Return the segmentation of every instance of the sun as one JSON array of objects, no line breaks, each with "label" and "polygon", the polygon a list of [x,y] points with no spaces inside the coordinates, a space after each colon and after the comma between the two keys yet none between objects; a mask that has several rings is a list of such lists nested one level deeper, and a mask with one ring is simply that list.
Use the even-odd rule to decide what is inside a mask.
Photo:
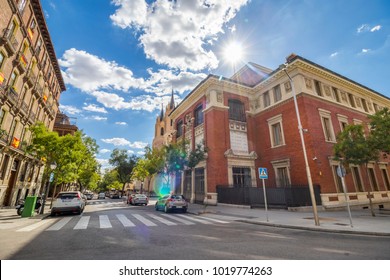
[{"label": "sun", "polygon": [[242,45],[238,42],[237,42],[233,41],[235,42],[231,42],[224,48],[224,52],[223,52],[225,60],[230,63],[235,64],[241,60],[243,56],[243,49]]}]

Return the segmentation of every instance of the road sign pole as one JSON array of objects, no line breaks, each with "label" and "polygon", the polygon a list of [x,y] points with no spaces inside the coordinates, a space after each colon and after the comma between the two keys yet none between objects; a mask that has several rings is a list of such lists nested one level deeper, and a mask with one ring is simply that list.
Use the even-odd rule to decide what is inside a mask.
[{"label": "road sign pole", "polygon": [[350,226],[353,227],[352,220],[351,212],[350,208],[349,199],[347,195],[345,183],[345,181],[344,177],[341,177],[342,185],[345,198],[347,206],[347,209],[349,214]]},{"label": "road sign pole", "polygon": [[267,222],[269,222],[268,215],[267,199],[266,194],[265,185],[265,181],[266,180],[262,179],[263,188],[264,200],[265,206],[266,218]]}]

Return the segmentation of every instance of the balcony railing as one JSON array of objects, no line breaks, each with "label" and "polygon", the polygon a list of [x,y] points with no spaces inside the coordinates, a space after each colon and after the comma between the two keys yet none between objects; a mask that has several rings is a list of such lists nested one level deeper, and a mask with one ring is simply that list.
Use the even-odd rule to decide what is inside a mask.
[{"label": "balcony railing", "polygon": [[30,122],[33,123],[35,123],[36,118],[36,114],[32,111],[30,111],[29,117],[28,117]]},{"label": "balcony railing", "polygon": [[1,129],[0,132],[0,140],[6,143],[8,143],[8,137],[9,139],[8,133],[4,130]]},{"label": "balcony railing", "polygon": [[20,72],[20,73],[24,73],[27,69],[28,63],[28,61],[26,57],[23,53],[20,52],[17,57],[16,59],[16,63],[18,68]]},{"label": "balcony railing", "polygon": [[30,69],[26,75],[26,80],[29,86],[32,87],[34,84],[37,78],[38,77],[34,74],[32,69]]},{"label": "balcony railing", "polygon": [[19,105],[20,107],[21,112],[26,116],[28,115],[28,107],[27,103],[23,100],[21,100]]},{"label": "balcony railing", "polygon": [[18,101],[19,97],[19,95],[16,91],[13,86],[8,86],[8,91],[7,96],[9,101],[14,105],[16,105]]},{"label": "balcony railing", "polygon": [[3,34],[3,35],[0,39],[0,44],[3,45],[4,43],[5,48],[9,54],[10,55],[11,55],[15,54],[19,44],[12,32],[12,30],[7,28],[8,29],[4,29]]},{"label": "balcony railing", "polygon": [[41,87],[38,83],[34,88],[33,91],[38,98],[41,98],[43,95],[43,90],[42,85]]}]

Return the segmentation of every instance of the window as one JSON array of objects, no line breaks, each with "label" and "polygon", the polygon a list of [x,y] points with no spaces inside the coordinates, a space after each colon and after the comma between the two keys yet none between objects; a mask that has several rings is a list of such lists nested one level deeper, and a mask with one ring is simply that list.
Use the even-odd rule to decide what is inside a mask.
[{"label": "window", "polygon": [[368,112],[368,109],[366,100],[362,98],[361,100],[362,102],[363,108],[365,112]]},{"label": "window", "polygon": [[[2,69],[4,61],[5,61],[5,56],[2,51],[1,53],[0,51],[0,71]],[[0,85],[2,82],[3,81],[0,81]]]},{"label": "window", "polygon": [[344,115],[338,114],[337,115],[339,122],[341,131],[344,131],[345,129],[348,125],[348,117]]},{"label": "window", "polygon": [[18,75],[17,72],[13,71],[10,78],[9,85],[9,86],[13,87],[15,86]]},{"label": "window", "polygon": [[375,191],[379,191],[378,185],[375,174],[374,168],[368,168],[369,177],[370,183],[371,185],[373,190]]},{"label": "window", "polygon": [[14,135],[18,122],[14,120],[11,127],[9,135],[10,135],[11,139],[15,136]]},{"label": "window", "polygon": [[276,102],[280,101],[282,97],[280,85],[276,85],[278,86],[275,86],[273,90],[274,90],[274,102]]},{"label": "window", "polygon": [[241,101],[233,99],[232,99],[228,101],[229,111],[229,119],[243,122],[246,122],[245,108],[243,103]]},{"label": "window", "polygon": [[283,131],[282,122],[282,115],[279,115],[267,120],[269,127],[270,136],[271,142],[271,146],[273,147],[277,147],[285,144]]},{"label": "window", "polygon": [[164,134],[164,128],[161,128],[160,131],[160,135],[163,136]]},{"label": "window", "polygon": [[36,22],[35,19],[32,19],[31,23],[30,24],[30,29],[33,30],[34,30],[36,26]]},{"label": "window", "polygon": [[385,187],[386,189],[390,191],[390,181],[389,176],[387,171],[386,166],[383,168],[381,168],[382,176],[384,181]]},{"label": "window", "polygon": [[380,111],[380,107],[375,103],[373,103],[374,108],[375,112],[376,112]]},{"label": "window", "polygon": [[268,90],[267,93],[266,91],[263,95],[263,98],[264,108],[268,107],[269,105],[270,107],[270,98]]},{"label": "window", "polygon": [[8,156],[10,155],[5,155],[3,158],[3,162],[0,175],[0,179],[4,179],[5,178],[5,174],[7,170],[9,162],[10,157]]},{"label": "window", "polygon": [[333,175],[335,182],[336,187],[336,191],[339,193],[342,193],[343,191],[341,178],[337,175],[337,171],[338,165],[332,165]]},{"label": "window", "polygon": [[26,5],[27,0],[21,0],[17,1],[18,3],[18,9],[20,13],[23,13],[24,9]]},{"label": "window", "polygon": [[319,110],[324,133],[325,141],[335,142],[336,140],[333,127],[331,120],[330,112],[320,109]]},{"label": "window", "polygon": [[276,169],[276,177],[277,183],[276,181],[277,187],[290,187],[290,181],[288,173],[288,171],[287,167],[280,167]]},{"label": "window", "polygon": [[203,118],[203,106],[202,104],[197,107],[196,108],[194,113],[195,117],[195,127],[201,124],[203,124],[204,119]]},{"label": "window", "polygon": [[352,94],[348,93],[348,97],[350,105],[354,108],[356,108],[355,99],[354,101],[354,96]]},{"label": "window", "polygon": [[40,38],[39,37],[35,51],[37,56],[39,56],[41,49],[42,43],[42,39]]},{"label": "window", "polygon": [[251,185],[251,179],[250,168],[248,167],[234,167],[232,168],[233,178],[233,183],[234,187],[250,187]]},{"label": "window", "polygon": [[181,119],[179,122],[178,120],[177,127],[177,138],[181,137],[183,134],[183,122]]},{"label": "window", "polygon": [[2,127],[5,117],[6,111],[2,108],[0,111],[0,128]]},{"label": "window", "polygon": [[338,90],[336,88],[332,87],[332,92],[333,90],[334,97],[336,100],[336,101],[340,103],[341,102]]},{"label": "window", "polygon": [[315,80],[314,82],[315,86],[315,90],[317,94],[317,95],[322,97],[323,95],[321,88],[321,83],[319,81]]},{"label": "window", "polygon": [[364,191],[362,182],[359,168],[360,167],[354,166],[351,167],[352,174],[356,189],[356,191],[361,192],[363,192]]}]

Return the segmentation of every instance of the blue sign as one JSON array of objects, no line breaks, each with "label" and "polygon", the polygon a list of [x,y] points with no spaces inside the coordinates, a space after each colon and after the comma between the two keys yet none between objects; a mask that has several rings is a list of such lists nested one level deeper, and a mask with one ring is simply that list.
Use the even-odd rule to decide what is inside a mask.
[{"label": "blue sign", "polygon": [[262,179],[268,179],[268,175],[267,168],[260,168],[262,167],[258,168],[259,174],[259,178]]}]

